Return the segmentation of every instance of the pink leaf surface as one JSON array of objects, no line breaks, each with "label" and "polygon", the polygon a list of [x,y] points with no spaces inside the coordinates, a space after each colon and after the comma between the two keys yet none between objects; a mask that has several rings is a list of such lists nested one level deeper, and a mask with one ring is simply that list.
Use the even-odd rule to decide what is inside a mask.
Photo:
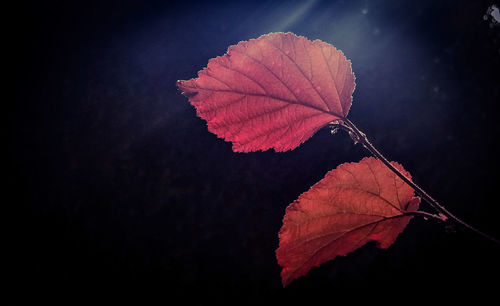
[{"label": "pink leaf surface", "polygon": [[[414,190],[383,164],[380,160],[371,157],[362,159],[359,163],[345,163],[327,173],[325,177],[308,191],[304,193],[294,202],[288,206],[279,235],[280,242],[276,254],[279,265],[283,267],[281,275],[284,287],[295,279],[306,274],[310,269],[338,256],[343,256],[359,248],[370,241],[376,241],[379,248],[388,248],[404,229],[412,217],[410,213],[418,209],[420,198],[414,196]],[[398,163],[391,163],[410,179],[412,177]]]},{"label": "pink leaf surface", "polygon": [[352,96],[355,86],[355,78],[351,68],[351,64],[342,53],[333,46],[319,40],[311,41],[304,37],[289,33],[272,33],[248,41],[244,41],[229,47],[226,54],[209,60],[208,66],[198,73],[198,78],[184,81],[178,81],[177,85],[195,107],[199,116],[207,121],[209,130],[227,141],[233,142],[233,151],[244,152],[273,149],[280,152],[294,149],[309,138],[319,129],[332,121],[341,119],[346,117],[352,102]]}]

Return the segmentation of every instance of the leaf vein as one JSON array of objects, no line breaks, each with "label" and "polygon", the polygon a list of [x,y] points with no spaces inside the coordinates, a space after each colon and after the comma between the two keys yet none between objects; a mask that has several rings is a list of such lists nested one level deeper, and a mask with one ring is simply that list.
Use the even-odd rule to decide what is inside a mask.
[{"label": "leaf vein", "polygon": [[[327,103],[325,99],[317,89],[309,78],[308,79],[304,72],[293,59],[280,48],[269,41],[265,41],[270,45],[277,49],[278,50],[283,54],[296,66],[298,71],[301,73],[305,80],[307,80],[311,86],[318,95],[327,108],[328,111],[332,111],[331,110]],[[294,45],[293,42],[292,45]]]}]

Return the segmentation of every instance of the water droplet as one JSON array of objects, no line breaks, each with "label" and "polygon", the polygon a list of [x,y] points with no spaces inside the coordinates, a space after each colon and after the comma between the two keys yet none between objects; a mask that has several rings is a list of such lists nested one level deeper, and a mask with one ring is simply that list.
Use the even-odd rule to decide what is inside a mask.
[{"label": "water droplet", "polygon": [[483,19],[487,21],[488,20],[491,18],[490,25],[489,23],[490,28],[492,28],[500,24],[500,11],[498,7],[494,4],[489,7],[488,8],[485,15],[484,14]]},{"label": "water droplet", "polygon": [[499,8],[494,5],[492,5],[491,8],[492,8],[492,12],[490,13],[496,23],[500,22],[500,12]]}]

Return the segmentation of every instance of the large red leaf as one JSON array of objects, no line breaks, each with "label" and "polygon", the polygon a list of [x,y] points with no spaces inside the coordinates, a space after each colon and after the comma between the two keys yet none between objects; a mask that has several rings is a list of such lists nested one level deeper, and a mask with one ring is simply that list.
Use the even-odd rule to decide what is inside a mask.
[{"label": "large red leaf", "polygon": [[[281,275],[284,287],[295,279],[306,274],[310,269],[338,256],[347,254],[372,241],[376,241],[379,248],[388,248],[404,229],[412,217],[409,213],[417,210],[421,199],[414,196],[414,191],[379,160],[374,158],[365,158],[358,163],[346,163],[327,173],[325,177],[308,191],[304,193],[294,202],[288,206],[279,235],[280,243],[276,253],[279,265],[283,267]],[[410,179],[410,174],[399,164],[391,163]]]},{"label": "large red leaf", "polygon": [[226,54],[210,60],[207,67],[198,73],[198,78],[185,81],[178,81],[177,85],[195,107],[199,116],[207,121],[208,129],[220,137],[233,143],[233,150],[243,152],[272,149],[276,151],[287,151],[295,148],[310,137],[319,129],[331,121],[346,118],[350,107],[355,84],[355,78],[351,68],[351,64],[342,53],[333,46],[319,40],[312,41],[292,33],[273,33],[229,47]]}]

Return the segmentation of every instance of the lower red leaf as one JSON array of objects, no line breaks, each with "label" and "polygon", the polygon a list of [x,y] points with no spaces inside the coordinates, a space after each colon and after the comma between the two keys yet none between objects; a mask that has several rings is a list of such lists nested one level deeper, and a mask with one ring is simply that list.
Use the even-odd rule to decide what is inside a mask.
[{"label": "lower red leaf", "polygon": [[[310,269],[336,257],[345,255],[359,248],[370,241],[376,241],[379,248],[388,248],[404,229],[412,217],[411,213],[418,209],[420,198],[414,196],[414,191],[376,158],[365,158],[358,163],[350,163],[344,164],[329,172],[323,179],[302,195],[287,208],[282,227],[279,234],[280,244],[276,252],[279,265],[283,267],[281,275],[284,287],[295,279],[306,274]],[[393,165],[410,178],[410,174],[400,165],[392,161]]]}]

